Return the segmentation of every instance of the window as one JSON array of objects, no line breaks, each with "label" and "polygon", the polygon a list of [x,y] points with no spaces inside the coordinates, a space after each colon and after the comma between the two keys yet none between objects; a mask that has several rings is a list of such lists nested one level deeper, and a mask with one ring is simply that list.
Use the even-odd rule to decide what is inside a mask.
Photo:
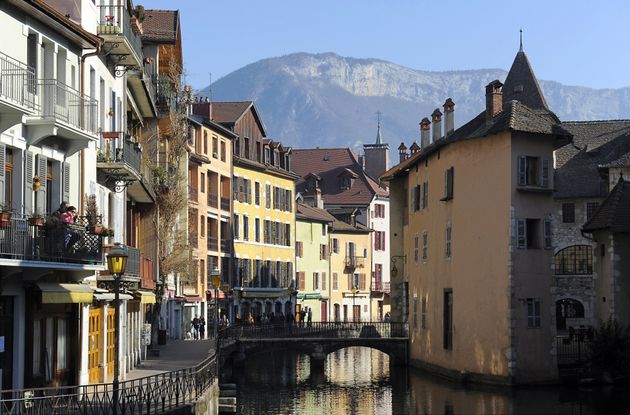
[{"label": "window", "polygon": [[551,220],[546,218],[543,222],[543,236],[544,248],[547,249],[551,249],[552,247],[552,233]]},{"label": "window", "polygon": [[339,246],[338,239],[336,238],[332,238],[332,253],[337,254],[339,251]]},{"label": "window", "polygon": [[239,239],[239,215],[235,214],[234,216],[233,227],[233,231],[234,239]]},{"label": "window", "polygon": [[255,193],[255,197],[254,199],[255,205],[259,206],[260,204],[260,183],[256,182],[255,181],[255,185],[254,189]]},{"label": "window", "polygon": [[256,242],[260,242],[260,220],[259,218],[255,218],[255,240]]},{"label": "window", "polygon": [[452,350],[453,338],[453,294],[452,289],[444,289],[444,300],[443,333],[443,348],[446,350]]},{"label": "window", "polygon": [[320,260],[325,260],[327,256],[326,253],[326,251],[327,245],[323,244],[320,244]]},{"label": "window", "polygon": [[421,302],[421,327],[422,329],[426,329],[426,308],[427,310],[426,296],[423,296]]},{"label": "window", "polygon": [[204,173],[201,173],[200,180],[200,187],[201,193],[205,193],[206,184],[205,183],[205,179],[206,177]]},{"label": "window", "polygon": [[321,283],[321,289],[325,291],[327,288],[327,284],[326,280],[327,278],[327,274],[326,272],[322,272]]},{"label": "window", "polygon": [[216,159],[217,158],[219,157],[218,151],[219,153],[218,146],[218,138],[215,136],[213,136],[212,139],[212,157]]},{"label": "window", "polygon": [[221,161],[224,162],[226,161],[226,142],[222,140],[220,146],[220,152],[221,150],[220,157]]},{"label": "window", "polygon": [[575,221],[575,204],[573,203],[563,203],[562,206],[562,219],[563,223],[574,223]]},{"label": "window", "polygon": [[285,189],[285,199],[286,211],[288,212],[292,212],[293,210],[293,206],[292,191],[287,189],[286,191]]},{"label": "window", "polygon": [[422,188],[419,184],[413,187],[412,204],[413,202],[413,211],[415,212],[421,209],[421,194]]},{"label": "window", "polygon": [[418,327],[418,298],[416,297],[414,297],[413,302],[413,325],[414,329],[417,329]]},{"label": "window", "polygon": [[586,203],[586,220],[588,221],[592,218],[595,213],[599,208],[599,202],[590,202]]},{"label": "window", "polygon": [[428,257],[428,233],[425,231],[422,236],[422,257],[423,261],[426,261]]},{"label": "window", "polygon": [[200,216],[200,233],[202,238],[205,237],[205,227],[206,221],[204,215]]},{"label": "window", "polygon": [[375,204],[374,216],[377,218],[385,218],[385,205],[383,204]]},{"label": "window", "polygon": [[518,160],[518,186],[530,186],[549,187],[549,177],[550,165],[549,160],[550,159],[530,156],[520,156]]},{"label": "window", "polygon": [[453,194],[454,174],[454,167],[451,167],[445,171],[444,198],[441,200],[445,201],[449,200],[453,198]]},{"label": "window", "polygon": [[269,209],[271,208],[271,186],[270,184],[266,184],[265,188],[266,190],[265,194],[266,202],[266,208]]},{"label": "window", "polygon": [[332,275],[332,289],[336,291],[338,290],[338,273],[334,272]]},{"label": "window", "polygon": [[386,242],[385,241],[385,237],[386,233],[383,231],[375,231],[374,236],[374,249],[377,251],[384,251]]},{"label": "window", "polygon": [[368,258],[368,251],[365,247],[363,253],[363,258]]},{"label": "window", "polygon": [[248,239],[249,241],[249,220],[248,216],[243,215],[243,239],[247,241]]},{"label": "window", "polygon": [[313,290],[318,290],[319,288],[319,274],[316,272],[314,272],[313,275]]},{"label": "window", "polygon": [[451,258],[452,252],[452,228],[450,223],[448,223],[446,229],[446,234],[445,239],[446,243],[445,250],[445,254],[447,258]]},{"label": "window", "polygon": [[303,257],[303,242],[301,241],[296,241],[295,245],[296,257]]},{"label": "window", "polygon": [[[541,245],[541,239],[540,235],[541,229],[541,221],[538,219],[517,219],[516,230],[517,248],[522,249],[539,249]],[[543,242],[546,249],[551,248],[551,221],[545,219],[543,233],[544,235]]]},{"label": "window", "polygon": [[417,234],[414,239],[414,261],[417,263],[419,259],[419,237]]},{"label": "window", "polygon": [[541,306],[540,301],[532,298],[527,298],[527,322],[528,328],[541,328]]},{"label": "window", "polygon": [[556,253],[554,257],[555,271],[555,275],[588,275],[593,273],[593,256],[592,247],[589,245],[574,245],[563,249]]},{"label": "window", "polygon": [[203,136],[203,154],[208,154],[208,140],[207,133],[208,132],[204,131]]},{"label": "window", "polygon": [[375,265],[374,263],[374,290],[379,291],[383,289],[382,282],[382,270],[383,265],[381,264],[376,263]]},{"label": "window", "polygon": [[291,244],[292,239],[291,236],[291,229],[290,224],[285,224],[284,243],[285,246],[290,246]]},{"label": "window", "polygon": [[322,236],[326,236],[327,232],[327,226],[324,222],[324,224],[322,224]]},{"label": "window", "polygon": [[422,204],[421,208],[424,209],[428,208],[428,202],[429,204],[428,195],[428,182],[424,182],[423,186],[422,187]]}]

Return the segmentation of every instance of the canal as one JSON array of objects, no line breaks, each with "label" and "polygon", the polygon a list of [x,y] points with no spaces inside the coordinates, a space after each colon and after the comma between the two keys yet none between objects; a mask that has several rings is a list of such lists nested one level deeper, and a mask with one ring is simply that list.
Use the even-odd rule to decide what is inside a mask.
[{"label": "canal", "polygon": [[282,352],[259,354],[248,358],[243,369],[233,372],[233,380],[237,385],[238,408],[241,414],[292,414],[296,415],[325,414],[390,414],[394,415],[411,414],[569,414],[573,415],[604,414],[630,414],[630,386],[565,388],[557,387],[511,389],[473,386],[465,386],[445,381],[417,370],[398,367],[390,369],[388,356],[379,351],[360,347],[352,347],[330,354],[327,359],[324,373],[310,373],[309,356],[289,352]]}]

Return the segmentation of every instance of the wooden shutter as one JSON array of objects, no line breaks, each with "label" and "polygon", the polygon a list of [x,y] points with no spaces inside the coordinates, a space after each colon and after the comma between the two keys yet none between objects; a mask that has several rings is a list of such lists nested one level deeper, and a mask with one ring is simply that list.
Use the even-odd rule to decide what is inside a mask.
[{"label": "wooden shutter", "polygon": [[327,276],[326,272],[322,272],[322,280],[321,287],[322,285],[322,290],[326,290],[327,289],[327,285],[326,280]]},{"label": "wooden shutter", "polygon": [[29,214],[33,212],[33,187],[34,165],[34,154],[29,151],[24,152],[26,156],[25,177],[25,184],[24,213]]},{"label": "wooden shutter", "polygon": [[543,158],[541,162],[541,186],[546,188],[549,187],[549,168],[550,162],[548,158]]},{"label": "wooden shutter", "polygon": [[47,187],[47,157],[40,154],[37,154],[35,159],[37,163],[35,163],[37,175],[39,176],[41,185],[35,196],[36,198],[37,214],[44,215],[47,213],[47,209],[46,205],[47,197],[46,195],[48,190]]},{"label": "wooden shutter", "polygon": [[423,191],[423,208],[428,208],[428,201],[429,203],[428,196],[428,181],[426,182],[424,182]]},{"label": "wooden shutter", "polygon": [[361,273],[360,275],[359,273],[359,290],[363,291],[364,289],[365,291],[366,275],[365,273]]},{"label": "wooden shutter", "polygon": [[351,290],[353,286],[353,276],[354,275],[350,274],[348,276],[348,290]]},{"label": "wooden shutter", "polygon": [[64,161],[63,166],[63,197],[62,201],[64,201],[69,202],[70,192],[70,182],[71,168],[69,163]]},{"label": "wooden shutter", "polygon": [[523,219],[517,219],[516,222],[516,230],[517,248],[521,249],[525,249],[526,247],[527,242],[526,227],[526,221]]},{"label": "wooden shutter", "polygon": [[381,233],[381,239],[382,237],[381,244],[381,250],[385,251],[386,249],[386,233],[387,232],[383,231]]},{"label": "wooden shutter", "polygon": [[[5,201],[5,189],[7,185],[6,180],[5,168],[6,162],[6,145],[1,143],[0,144],[0,204],[4,205]],[[10,209],[13,207],[7,206],[6,209]],[[31,178],[32,180],[32,175]]]},{"label": "wooden shutter", "polygon": [[551,220],[549,219],[545,219],[543,223],[544,246],[545,249],[551,249],[552,247],[552,231]]},{"label": "wooden shutter", "polygon": [[518,185],[523,186],[527,184],[526,181],[526,165],[527,165],[525,156],[519,156],[518,161]]},{"label": "wooden shutter", "polygon": [[305,272],[299,272],[299,289],[300,291],[304,291],[305,289]]},{"label": "wooden shutter", "polygon": [[317,273],[315,272],[314,271],[312,275],[312,279],[313,289],[314,291],[318,289]]}]

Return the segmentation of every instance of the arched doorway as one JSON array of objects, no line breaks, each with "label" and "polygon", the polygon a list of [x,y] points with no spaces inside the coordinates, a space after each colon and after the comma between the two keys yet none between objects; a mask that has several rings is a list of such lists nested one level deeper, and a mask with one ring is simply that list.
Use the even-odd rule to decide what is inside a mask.
[{"label": "arched doorway", "polygon": [[336,303],[335,305],[334,303],[334,320],[335,322],[339,322],[341,321],[341,317],[340,304]]},{"label": "arched doorway", "polygon": [[573,299],[568,298],[556,301],[556,324],[558,330],[567,330],[567,319],[571,319],[584,318],[584,307],[580,301]]}]

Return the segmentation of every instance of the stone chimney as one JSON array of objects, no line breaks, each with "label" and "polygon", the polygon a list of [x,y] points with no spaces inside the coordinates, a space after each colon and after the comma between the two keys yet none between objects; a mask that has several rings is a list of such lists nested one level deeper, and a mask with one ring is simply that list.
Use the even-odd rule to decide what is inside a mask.
[{"label": "stone chimney", "polygon": [[197,103],[197,101],[193,103],[193,114],[198,115],[210,120],[212,119],[212,104],[209,100],[201,98]]},{"label": "stone chimney", "polygon": [[439,140],[442,136],[441,126],[441,122],[442,114],[438,108],[436,108],[432,114],[432,121],[433,127],[432,142],[434,143]]},{"label": "stone chimney", "polygon": [[490,120],[502,111],[502,88],[503,84],[499,80],[495,80],[486,85],[486,120]]},{"label": "stone chimney", "polygon": [[410,147],[410,154],[414,154],[421,150],[421,147],[414,141]]},{"label": "stone chimney", "polygon": [[430,127],[431,121],[426,117],[424,118],[423,118],[420,124],[421,130],[421,147],[424,148],[428,147],[430,143]]},{"label": "stone chimney", "polygon": [[399,161],[400,163],[404,161],[407,157],[407,148],[404,144],[404,142],[401,142],[400,146],[398,147],[399,155]]},{"label": "stone chimney", "polygon": [[444,133],[445,137],[453,133],[454,129],[454,107],[455,105],[451,98],[448,98],[443,105],[445,121],[445,131]]}]

